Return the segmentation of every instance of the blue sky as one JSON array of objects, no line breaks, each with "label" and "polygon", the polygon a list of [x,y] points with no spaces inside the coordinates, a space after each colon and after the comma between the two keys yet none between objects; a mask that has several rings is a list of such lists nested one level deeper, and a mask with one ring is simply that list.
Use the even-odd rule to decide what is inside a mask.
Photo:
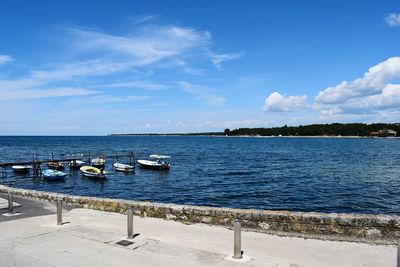
[{"label": "blue sky", "polygon": [[99,135],[111,133],[162,133],[222,131],[226,128],[261,127],[339,122],[400,122],[400,2],[392,0],[357,1],[160,1],[0,1],[0,135]]}]

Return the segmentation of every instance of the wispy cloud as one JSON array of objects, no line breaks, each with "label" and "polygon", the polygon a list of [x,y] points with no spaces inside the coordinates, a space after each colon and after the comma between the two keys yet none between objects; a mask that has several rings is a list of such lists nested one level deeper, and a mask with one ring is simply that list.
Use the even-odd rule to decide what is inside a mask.
[{"label": "wispy cloud", "polygon": [[208,54],[211,60],[215,66],[216,68],[221,69],[222,67],[222,63],[226,61],[229,61],[238,59],[243,56],[243,53],[221,54],[223,53],[220,54],[212,52],[209,52]]},{"label": "wispy cloud", "polygon": [[0,65],[2,65],[6,63],[14,61],[13,60],[13,58],[12,57],[8,55],[4,55],[0,54]]},{"label": "wispy cloud", "polygon": [[73,37],[77,49],[92,53],[96,52],[101,53],[106,56],[116,57],[120,60],[128,58],[128,60],[137,66],[144,66],[153,64],[163,60],[183,55],[188,52],[209,46],[210,42],[210,36],[205,32],[199,31],[192,28],[175,26],[176,25],[166,25],[162,26],[156,25],[147,25],[138,28],[135,32],[125,36],[121,36],[109,34],[97,31],[74,28],[70,28],[69,30]]},{"label": "wispy cloud", "polygon": [[56,64],[52,66],[47,70],[33,70],[30,75],[32,79],[44,81],[48,82],[68,80],[81,77],[95,76],[102,75],[106,75],[118,72],[122,70],[125,70],[130,67],[130,63],[120,62],[111,62],[98,59],[96,60],[91,60],[76,62],[74,63]]},{"label": "wispy cloud", "polygon": [[77,51],[87,53],[109,59],[111,58],[116,59],[120,62],[130,62],[130,66],[140,67],[153,65],[168,60],[175,63],[184,62],[184,59],[194,57],[209,59],[219,70],[224,62],[237,59],[244,55],[241,53],[218,53],[212,50],[212,46],[214,46],[211,35],[208,31],[203,31],[193,28],[174,25],[150,25],[141,23],[134,31],[126,35],[115,35],[90,29],[74,28],[66,28],[72,38],[71,42]]},{"label": "wispy cloud", "polygon": [[0,93],[2,89],[3,90],[19,90],[38,87],[43,85],[47,83],[46,82],[30,78],[30,77],[27,78],[23,77],[25,78],[15,79],[6,79],[0,80]]},{"label": "wispy cloud", "polygon": [[400,26],[400,13],[392,13],[388,14],[385,18],[385,22],[390,26],[393,27]]},{"label": "wispy cloud", "polygon": [[[151,115],[150,106],[163,105],[171,110],[175,103],[157,103],[157,94],[168,95],[167,92],[151,92],[151,90],[164,90],[179,86],[182,91],[177,91],[181,94],[189,93],[196,100],[212,105],[220,105],[226,102],[225,98],[219,94],[217,89],[193,84],[188,82],[176,82],[183,79],[195,79],[211,69],[221,68],[225,62],[240,58],[243,53],[225,53],[214,42],[210,32],[192,27],[169,24],[165,25],[155,24],[158,20],[156,15],[137,17],[132,28],[124,34],[104,31],[100,29],[90,29],[77,26],[57,27],[57,34],[53,34],[52,38],[59,46],[53,50],[51,57],[44,52],[41,58],[53,61],[29,62],[22,62],[19,66],[13,64],[0,76],[0,100],[3,108],[8,102],[15,102],[21,111],[23,103],[35,104],[35,117],[47,115],[47,105],[54,105],[52,115],[60,122],[59,126],[77,121],[84,122],[79,118],[83,113],[85,117],[102,114],[103,121],[108,121],[107,125],[119,124],[111,119],[118,115],[126,118],[139,109],[147,109]],[[0,66],[15,60],[10,55],[0,55]],[[13,112],[12,118],[19,117],[28,122],[27,116],[20,111],[19,115]],[[79,131],[92,131],[92,127],[82,122],[83,127]],[[142,119],[145,126],[154,114]],[[177,90],[171,90],[168,94],[175,94]],[[52,119],[47,118],[46,123],[50,124]],[[51,101],[50,98],[59,98]],[[218,49],[218,53],[213,50]]]},{"label": "wispy cloud", "polygon": [[204,69],[192,68],[188,67],[183,69],[185,73],[196,76],[201,75],[206,71]]},{"label": "wispy cloud", "polygon": [[131,81],[127,82],[114,83],[106,84],[102,84],[95,87],[102,88],[133,88],[151,90],[163,90],[169,88],[169,86],[163,84],[155,83],[148,81]]},{"label": "wispy cloud", "polygon": [[216,105],[220,105],[225,103],[226,99],[220,96],[213,93],[212,92],[216,90],[211,88],[193,84],[183,81],[182,80],[179,84],[181,89],[193,95],[198,99],[209,104]]},{"label": "wispy cloud", "polygon": [[81,88],[77,88],[59,87],[61,88],[41,89],[34,89],[12,90],[1,90],[0,101],[9,100],[37,99],[47,98],[62,97],[81,96],[95,94],[99,92]]},{"label": "wispy cloud", "polygon": [[106,95],[97,95],[99,96],[94,96],[87,99],[88,102],[95,103],[115,103],[132,102],[136,102],[148,100],[151,97],[149,96],[137,96],[131,95],[120,97],[122,96]]},{"label": "wispy cloud", "polygon": [[145,15],[141,16],[137,16],[129,18],[132,20],[133,20],[135,25],[140,24],[154,20],[160,17],[159,15]]}]

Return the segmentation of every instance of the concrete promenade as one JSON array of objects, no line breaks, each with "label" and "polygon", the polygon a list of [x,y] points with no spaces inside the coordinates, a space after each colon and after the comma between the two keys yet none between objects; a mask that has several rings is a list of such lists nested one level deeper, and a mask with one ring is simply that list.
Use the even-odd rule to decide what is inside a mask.
[{"label": "concrete promenade", "polygon": [[[57,227],[54,203],[16,197],[14,201],[23,205],[15,210],[21,214],[9,217],[0,215],[0,266],[170,266],[284,266],[288,267],[303,266],[396,266],[397,249],[395,246],[373,245],[361,243],[328,241],[277,236],[251,232],[242,232],[242,247],[246,262],[233,262],[225,259],[233,254],[233,231],[222,227],[199,224],[190,225],[159,219],[134,217],[134,232],[137,236],[132,240],[133,244],[126,247],[115,244],[126,237],[126,215],[85,209],[67,209],[63,211],[63,225]],[[8,210],[0,210],[0,214],[4,214]],[[36,209],[39,214],[33,214]]]}]

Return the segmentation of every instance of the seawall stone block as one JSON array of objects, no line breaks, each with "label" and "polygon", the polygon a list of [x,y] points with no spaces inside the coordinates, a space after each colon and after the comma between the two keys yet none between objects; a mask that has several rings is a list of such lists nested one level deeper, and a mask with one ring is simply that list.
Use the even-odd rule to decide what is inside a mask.
[{"label": "seawall stone block", "polygon": [[275,211],[266,210],[219,208],[202,206],[180,205],[102,198],[78,196],[14,188],[0,185],[0,192],[10,192],[15,195],[48,201],[56,201],[58,196],[63,196],[64,203],[80,208],[94,209],[109,212],[126,213],[128,208],[132,207],[136,216],[162,218],[162,219],[178,221],[189,224],[194,223],[202,223],[232,227],[235,218],[240,218],[244,230],[263,232],[273,234],[317,238],[324,239],[368,242],[372,243],[395,244],[400,237],[400,216],[359,214],[348,214],[305,212]]}]

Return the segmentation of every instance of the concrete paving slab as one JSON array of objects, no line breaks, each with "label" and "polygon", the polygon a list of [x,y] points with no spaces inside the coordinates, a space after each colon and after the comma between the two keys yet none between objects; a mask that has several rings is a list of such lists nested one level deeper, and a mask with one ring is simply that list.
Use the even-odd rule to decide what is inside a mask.
[{"label": "concrete paving slab", "polygon": [[[4,209],[8,209],[8,199],[5,199],[0,197],[0,210]],[[21,204],[14,202],[13,201],[13,206],[16,207],[20,207],[21,205]]]},{"label": "concrete paving slab", "polygon": [[63,213],[63,221],[69,221],[67,225],[56,226],[56,214],[19,219],[12,221],[5,221],[0,223],[0,266],[138,266],[244,266],[266,266],[270,267],[319,266],[396,266],[397,246],[374,245],[361,243],[339,242],[275,236],[266,234],[250,232],[242,232],[242,248],[245,258],[252,258],[245,262],[235,262],[224,260],[233,254],[233,231],[222,227],[199,224],[187,225],[181,223],[159,219],[134,217],[134,233],[139,235],[131,240],[135,243],[126,247],[114,244],[126,237],[126,215],[83,209],[73,209]]},{"label": "concrete paving slab", "polygon": [[[20,204],[20,206],[15,207],[14,212],[19,212],[19,216],[0,216],[0,222],[5,221],[17,220],[21,219],[35,216],[39,216],[53,214],[56,212],[56,208],[55,203],[46,201],[40,200],[29,199],[18,196],[14,196],[14,201]],[[3,193],[0,193],[0,198],[7,200],[7,209],[8,207],[8,201],[7,194]],[[72,208],[68,206],[63,206],[63,211],[67,211]],[[6,214],[8,210],[0,210],[0,214]]]}]

